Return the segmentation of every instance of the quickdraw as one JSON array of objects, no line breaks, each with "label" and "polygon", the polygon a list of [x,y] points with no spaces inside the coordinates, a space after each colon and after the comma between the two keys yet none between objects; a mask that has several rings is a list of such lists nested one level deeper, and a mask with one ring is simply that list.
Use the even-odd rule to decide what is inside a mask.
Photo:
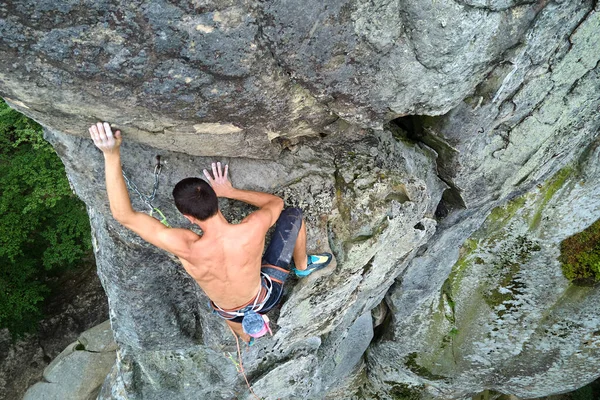
[{"label": "quickdraw", "polygon": [[156,197],[157,192],[159,187],[159,178],[162,168],[160,161],[160,155],[156,155],[156,162],[154,170],[154,183],[152,192],[150,196],[145,195],[140,191],[135,183],[128,178],[124,171],[122,173],[127,186],[131,191],[135,192],[149,209],[149,215],[153,216],[154,212],[160,215],[160,222],[169,228],[170,226],[165,216],[160,209],[159,209],[152,204]]}]

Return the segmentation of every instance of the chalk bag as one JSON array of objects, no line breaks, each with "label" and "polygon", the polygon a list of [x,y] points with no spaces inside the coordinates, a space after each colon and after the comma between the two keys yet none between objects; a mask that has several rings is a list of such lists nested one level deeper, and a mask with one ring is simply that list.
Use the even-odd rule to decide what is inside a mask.
[{"label": "chalk bag", "polygon": [[269,320],[266,315],[262,315],[254,311],[251,310],[244,313],[244,317],[242,323],[243,331],[252,337],[258,338],[264,335],[268,332],[272,334],[269,324]]}]

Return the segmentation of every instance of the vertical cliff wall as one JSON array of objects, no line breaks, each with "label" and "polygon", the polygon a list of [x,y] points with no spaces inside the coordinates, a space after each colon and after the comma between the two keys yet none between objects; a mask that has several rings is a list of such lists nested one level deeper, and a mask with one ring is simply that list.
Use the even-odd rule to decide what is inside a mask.
[{"label": "vertical cliff wall", "polygon": [[[160,155],[163,165],[156,204],[174,226],[188,226],[171,204],[170,189],[181,178],[195,175],[213,160],[229,163],[233,182],[237,187],[275,192],[306,211],[311,250],[332,249],[338,263],[316,276],[289,283],[283,306],[273,315],[277,326],[274,338],[261,340],[243,356],[254,391],[263,398],[396,398],[426,391],[441,398],[457,398],[487,388],[528,397],[569,390],[596,378],[599,355],[597,339],[598,287],[577,288],[561,277],[557,243],[600,218],[598,171],[600,12],[595,1],[419,1],[236,2],[226,1],[85,2],[9,1],[0,5],[0,96],[47,127],[46,136],[63,159],[75,191],[86,202],[92,223],[99,275],[109,298],[111,321],[119,348],[118,359],[101,392],[101,398],[245,398],[249,395],[228,355],[235,348],[222,322],[207,312],[205,296],[172,257],[146,244],[112,220],[104,191],[102,158],[85,135],[90,124],[100,119],[112,122],[124,131],[123,169],[143,192],[152,191],[155,155]],[[237,203],[222,203],[226,216],[237,221],[250,209]],[[135,207],[144,210],[144,204],[132,193]]]}]

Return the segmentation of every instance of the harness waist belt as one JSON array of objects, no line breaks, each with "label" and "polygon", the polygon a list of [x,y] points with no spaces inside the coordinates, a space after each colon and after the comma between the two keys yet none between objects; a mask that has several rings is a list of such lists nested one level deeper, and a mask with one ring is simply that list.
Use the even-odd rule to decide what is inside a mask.
[{"label": "harness waist belt", "polygon": [[223,308],[219,306],[218,306],[213,302],[211,301],[212,305],[213,303],[213,308],[217,310],[221,310],[227,312],[234,312],[242,309],[256,302],[261,303],[265,301],[267,296],[267,292],[268,292],[267,288],[261,284],[261,287],[257,295],[252,299],[243,305],[241,306],[229,309]]},{"label": "harness waist belt", "polygon": [[268,275],[272,280],[278,283],[283,284],[287,278],[289,271],[283,268],[276,266],[268,264],[263,264],[261,268],[261,273]]},{"label": "harness waist belt", "polygon": [[210,304],[215,312],[225,319],[232,319],[240,316],[244,316],[244,312],[251,310],[258,312],[261,310],[271,295],[273,284],[268,274],[261,272],[261,288],[254,299],[251,300],[244,305],[234,309],[224,309],[215,304],[211,299]]}]

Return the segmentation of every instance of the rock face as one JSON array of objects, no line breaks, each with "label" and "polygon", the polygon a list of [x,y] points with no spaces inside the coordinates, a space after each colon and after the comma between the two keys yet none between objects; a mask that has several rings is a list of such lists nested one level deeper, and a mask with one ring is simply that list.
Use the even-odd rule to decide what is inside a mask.
[{"label": "rock face", "polygon": [[99,325],[82,333],[78,340],[68,346],[45,368],[43,376],[44,381],[36,383],[25,393],[24,400],[86,400],[96,398],[102,384],[116,359],[116,347],[109,320]]},{"label": "rock face", "polygon": [[[236,370],[234,342],[222,322],[208,313],[205,295],[172,257],[146,244],[112,220],[104,191],[102,158],[85,135],[88,125],[99,119],[113,122],[124,131],[123,169],[143,193],[152,192],[155,155],[162,157],[159,192],[155,202],[173,226],[188,226],[172,205],[169,193],[175,182],[198,172],[216,158],[229,164],[234,186],[279,193],[288,204],[304,208],[312,250],[332,249],[338,263],[320,274],[289,283],[282,308],[272,315],[277,325],[273,339],[264,338],[243,354],[244,366],[255,393],[263,398],[397,398],[426,396],[460,398],[487,388],[528,398],[570,390],[596,378],[599,353],[598,287],[576,287],[561,276],[558,243],[600,218],[598,132],[600,125],[600,8],[594,1],[418,1],[236,2],[224,1],[54,2],[7,1],[0,6],[0,96],[47,127],[46,136],[62,158],[76,193],[86,202],[92,223],[99,275],[109,298],[111,321],[119,347],[117,360],[99,395],[101,399],[251,398]],[[237,202],[222,202],[223,213],[235,222],[251,210]],[[135,208],[144,209],[144,203],[132,192]]]}]

